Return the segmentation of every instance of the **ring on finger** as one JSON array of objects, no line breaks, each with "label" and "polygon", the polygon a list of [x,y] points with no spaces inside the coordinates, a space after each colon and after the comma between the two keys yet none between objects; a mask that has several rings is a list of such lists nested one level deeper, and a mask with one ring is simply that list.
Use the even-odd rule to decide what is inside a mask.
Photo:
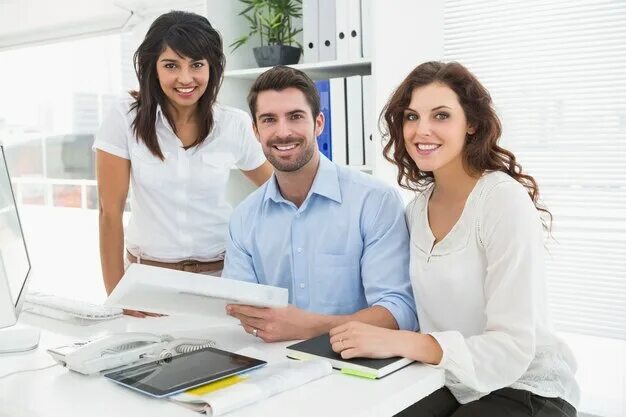
[{"label": "ring on finger", "polygon": [[252,329],[252,333],[254,337],[258,337],[258,329],[254,328]]}]

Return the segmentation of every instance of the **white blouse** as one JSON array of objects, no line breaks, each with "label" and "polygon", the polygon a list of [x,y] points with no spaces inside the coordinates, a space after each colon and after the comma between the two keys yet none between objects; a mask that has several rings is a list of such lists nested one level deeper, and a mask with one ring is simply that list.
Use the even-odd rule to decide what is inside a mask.
[{"label": "white blouse", "polygon": [[448,234],[436,245],[428,220],[428,203],[432,190],[432,185],[414,199],[406,209],[411,238],[411,277],[421,332],[431,334],[443,348],[443,359],[437,367],[445,370],[446,385],[461,404],[473,401],[493,391],[506,387],[526,390],[544,397],[560,397],[576,407],[579,397],[579,390],[574,378],[576,363],[571,351],[551,330],[546,299],[546,271],[544,261],[544,237],[539,215],[523,186],[505,173],[491,172],[482,176],[469,196],[461,216]]},{"label": "white blouse", "polygon": [[113,106],[101,125],[93,147],[131,161],[131,191],[130,195],[131,215],[125,233],[126,247],[132,254],[146,259],[173,262],[189,259],[209,261],[223,258],[228,222],[232,209],[225,199],[230,170],[233,165],[242,170],[254,170],[266,161],[262,150],[252,131],[252,121],[246,112],[217,104],[214,107],[214,128],[204,142],[198,146],[185,150],[182,143],[172,130],[160,107],[157,108],[156,129],[157,138],[165,160],[161,161],[151,153],[142,141],[137,141],[131,126],[137,112],[128,110],[133,101],[130,97]]}]

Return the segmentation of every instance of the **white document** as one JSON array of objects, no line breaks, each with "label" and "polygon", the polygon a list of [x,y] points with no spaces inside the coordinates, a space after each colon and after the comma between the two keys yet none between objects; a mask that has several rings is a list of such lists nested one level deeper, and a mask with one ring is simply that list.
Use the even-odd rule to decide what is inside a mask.
[{"label": "white document", "polygon": [[352,76],[346,78],[346,98],[347,120],[348,150],[348,164],[354,166],[360,166],[364,165],[363,117],[362,76]]},{"label": "white document", "polygon": [[302,5],[303,44],[304,54],[304,63],[314,63],[319,61],[319,36],[318,32],[319,26],[319,0],[303,0]]},{"label": "white document", "polygon": [[225,305],[230,304],[242,304],[263,307],[286,307],[288,302],[288,293],[287,289],[211,276],[156,267],[140,264],[131,264],[122,278],[106,301],[104,305],[115,307],[173,315],[177,314],[196,315],[207,317],[228,317],[225,312]]},{"label": "white document", "polygon": [[330,79],[330,105],[331,115],[330,119],[331,127],[331,133],[332,161],[339,165],[347,165],[347,147],[346,124],[345,78]]},{"label": "white document", "polygon": [[373,81],[371,75],[362,76],[363,98],[363,116],[364,138],[364,155],[365,159],[364,164],[372,168],[375,167],[375,162],[376,154],[379,150],[374,141],[377,136],[375,132],[377,124],[377,120],[374,105],[373,87],[372,83]]},{"label": "white document", "polygon": [[357,59],[363,57],[362,46],[362,13],[361,0],[348,0],[339,2],[348,4],[348,31],[347,35],[348,39],[348,59]]},{"label": "white document", "polygon": [[333,61],[337,59],[336,38],[336,23],[335,0],[318,0],[318,10],[319,14],[318,17],[319,21],[318,32],[319,39],[318,43],[319,49],[319,61],[323,62],[328,61]]},{"label": "white document", "polygon": [[172,396],[170,399],[197,411],[203,412],[214,417],[220,416],[237,409],[257,402],[283,392],[300,386],[331,374],[332,368],[329,362],[324,360],[310,360],[300,362],[286,361],[264,367],[248,374],[248,378],[244,381],[200,396],[187,393],[183,393]]}]

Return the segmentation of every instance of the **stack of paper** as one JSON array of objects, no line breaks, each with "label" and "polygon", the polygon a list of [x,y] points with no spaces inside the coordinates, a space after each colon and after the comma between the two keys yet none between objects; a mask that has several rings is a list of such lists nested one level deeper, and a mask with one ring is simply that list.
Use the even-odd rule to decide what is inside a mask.
[{"label": "stack of paper", "polygon": [[329,362],[324,360],[311,360],[301,362],[287,361],[267,366],[243,376],[236,376],[202,387],[198,388],[170,397],[171,400],[199,412],[216,417],[237,409],[257,402],[283,392],[300,386],[331,374],[332,368]]}]

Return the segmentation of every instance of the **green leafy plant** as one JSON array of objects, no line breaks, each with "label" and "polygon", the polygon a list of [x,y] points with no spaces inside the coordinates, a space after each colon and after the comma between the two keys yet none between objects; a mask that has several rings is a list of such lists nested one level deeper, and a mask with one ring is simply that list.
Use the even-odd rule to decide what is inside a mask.
[{"label": "green leafy plant", "polygon": [[253,36],[258,35],[262,46],[267,45],[291,45],[295,43],[302,50],[302,45],[295,40],[295,36],[302,31],[302,28],[292,28],[292,18],[300,18],[302,15],[302,0],[239,0],[247,6],[238,14],[244,17],[250,24],[250,32],[246,35],[242,36],[234,41],[230,46],[232,52],[234,51],[250,40]]}]

